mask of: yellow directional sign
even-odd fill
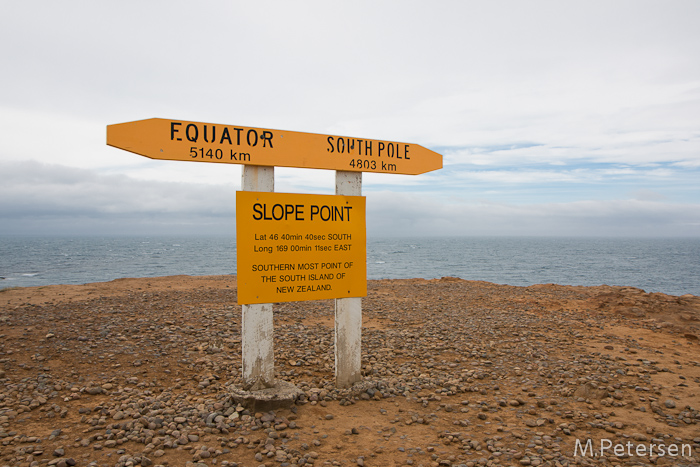
[[[442,168],[442,155],[415,144],[360,138],[266,129],[229,125],[154,118],[107,126],[107,144],[125,150],[154,159],[175,160],[324,169],[347,171],[406,174],[416,175]]]
[[[238,304],[247,304],[297,301],[366,296],[366,242],[365,197],[238,191],[236,197]]]

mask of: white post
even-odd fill
[[[343,298],[335,300],[335,334],[334,338],[335,348],[335,369],[336,387],[341,388],[346,388],[361,380],[361,336],[362,314],[361,298]],[[362,188],[362,172],[356,172],[336,171],[336,195],[361,196]]]
[[[242,349],[243,385],[244,389],[254,391],[274,386],[273,320],[273,308],[271,303],[262,304],[242,305]],[[242,191],[248,191],[274,192],[274,167],[244,165],[242,172]]]

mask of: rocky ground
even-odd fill
[[[241,383],[240,307],[236,305],[236,276],[180,277],[127,279],[98,284],[7,289],[0,292],[0,466],[276,466],[297,465],[384,466],[401,465],[428,466],[700,465],[700,297],[648,294],[636,288],[543,285],[515,287],[454,279],[370,281],[363,305],[363,375],[370,388],[361,392],[335,389],[333,377],[333,301],[275,304],[275,362],[278,378],[293,383],[305,393],[294,407],[272,413],[252,413],[232,402],[228,391]]]

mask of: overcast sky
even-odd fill
[[[367,197],[367,226],[369,235],[519,235],[700,236],[700,1],[354,1],[350,2],[264,1],[0,1],[0,57],[0,234],[148,234],[167,233],[234,234],[236,190],[240,189],[241,166],[152,160],[105,145],[106,125],[155,117],[418,143],[444,155],[444,169],[419,176],[363,174],[363,192]],[[320,170],[276,169],[276,192],[333,193],[334,173]]]

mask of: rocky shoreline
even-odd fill
[[[700,297],[678,297],[621,287],[578,287],[551,285],[515,287],[450,278],[370,281],[363,305],[362,386],[349,390],[336,390],[333,378],[333,304],[332,300],[275,304],[275,363],[277,378],[295,385],[304,392],[293,408],[254,414],[232,401],[231,390],[241,384],[240,307],[236,305],[236,276],[178,277],[127,279],[95,284],[7,289],[0,292],[0,466],[179,466],[396,465],[433,466],[700,465]]]

